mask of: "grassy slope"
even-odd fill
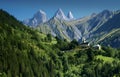
[[[49,42],[44,42],[48,40],[44,39],[48,37],[47,36],[31,29],[23,25],[12,16],[10,15],[6,12],[2,10],[0,10],[0,58],[0,72],[3,76],[4,74],[7,75],[9,77],[14,77],[18,76],[23,77],[31,77],[38,76],[36,77],[47,76],[47,77],[51,76],[45,65],[42,64],[48,60],[50,60],[49,55],[48,56],[46,50],[52,51],[52,49],[48,46],[50,45],[45,45]],[[54,39],[50,42],[48,43],[51,45],[55,44],[56,42],[55,38],[52,38]],[[45,55],[46,59],[46,60],[43,59]],[[40,70],[41,69],[43,70]]]

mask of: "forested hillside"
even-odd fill
[[[23,25],[21,22],[17,21],[14,17],[10,15],[6,12],[2,10],[0,10],[0,77],[119,77],[120,75],[120,49],[114,49],[110,47],[103,47],[99,50],[92,47],[86,46],[88,47],[82,47],[78,44],[76,40],[70,41],[72,42],[67,42],[66,40],[62,40],[56,37],[52,37],[50,34],[46,35],[39,32]]]

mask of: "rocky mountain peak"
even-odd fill
[[[68,16],[67,14],[68,19],[73,20],[74,18],[74,17],[71,11],[69,11]]]
[[[54,17],[55,17],[61,20],[67,20],[67,18],[61,8],[59,8],[55,14]]]

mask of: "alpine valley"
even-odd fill
[[[89,16],[88,16],[81,18],[78,19],[74,18],[74,17],[71,11],[69,12],[67,16],[66,16],[62,10],[63,9],[58,9],[54,16],[52,18],[48,19],[47,14],[43,11],[41,10],[36,13],[33,17],[34,18],[28,19],[23,21],[24,24],[34,28],[42,33],[47,34],[51,34],[56,37],[56,36],[60,38],[61,39],[65,39],[69,41],[71,41],[75,39],[80,43],[81,43],[83,38],[84,38],[91,44],[96,44],[98,43],[107,46],[111,46],[117,48],[119,48],[120,46],[120,10],[114,11],[105,10],[99,13],[98,14],[94,13]]]
[[[34,16],[34,17],[24,21],[23,23],[18,20],[7,12],[1,9],[0,12],[0,77],[120,77],[120,48],[119,50],[120,44],[120,11],[115,11],[113,12],[106,10],[98,14],[94,14],[78,19],[74,18],[72,12],[69,12],[67,16],[64,13],[60,8],[51,19],[48,19],[47,14],[43,11],[41,10],[37,12]],[[29,27],[25,25],[29,25],[31,27]]]

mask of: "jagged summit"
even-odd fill
[[[102,12],[97,15],[101,16],[105,16],[108,17],[108,16],[113,14],[113,12],[108,10],[103,10]]]
[[[46,16],[46,14],[43,10],[39,10],[38,13],[45,14]]]
[[[106,9],[101,12],[102,13],[109,13],[112,12]]]
[[[42,23],[47,21],[47,17],[45,12],[41,10],[40,10],[34,15],[33,19],[34,18],[39,22],[37,23]]]
[[[55,17],[61,20],[67,20],[67,18],[61,8],[59,8],[55,14],[54,17]]]
[[[96,13],[92,13],[91,16],[92,17],[96,16],[97,14]]]
[[[41,10],[40,10],[38,11],[37,11],[31,19],[24,20],[23,23],[27,25],[34,26],[36,26],[40,24],[41,23],[43,23],[47,21],[47,16],[45,12]]]
[[[68,16],[67,14],[68,19],[73,20],[74,18],[74,17],[71,11],[69,11]]]

